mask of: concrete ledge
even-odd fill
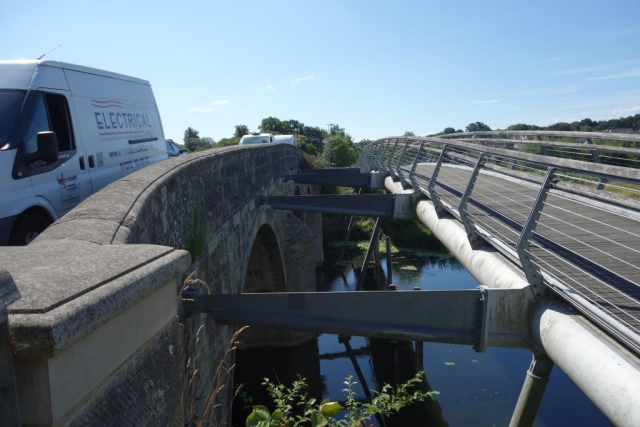
[[[11,333],[15,340],[14,347],[18,359],[43,359],[52,357],[79,340],[165,284],[168,278],[172,278],[177,289],[176,278],[188,269],[191,260],[188,253],[164,247],[147,245],[105,246],[76,241],[57,241],[17,248],[0,248],[0,255],[7,269],[11,272],[23,298],[10,307]]]
[[[158,289],[100,327],[49,359],[16,361],[16,369],[19,387],[19,401],[22,422],[29,424],[47,424],[55,422],[100,384],[106,377],[123,363],[159,331],[173,320],[177,312],[175,280],[169,280]]]

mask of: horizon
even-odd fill
[[[233,135],[234,125],[245,124],[254,133],[263,118],[293,119],[324,129],[330,123],[340,124],[357,141],[412,132],[420,136],[440,132],[447,127],[463,130],[469,123],[482,121],[494,129],[520,123],[542,126],[585,119],[604,120],[640,114],[640,59],[628,51],[640,42],[640,25],[634,20],[640,10],[636,1],[580,2],[571,0],[558,5],[550,1],[521,5],[498,0],[487,4],[403,2],[399,4],[326,2],[322,4],[235,2],[219,2],[176,5],[165,1],[137,3],[112,2],[110,10],[127,12],[107,17],[99,5],[68,2],[40,4],[37,9],[23,3],[6,3],[0,21],[12,40],[0,47],[1,59],[33,59],[62,44],[43,59],[69,62],[137,77],[151,81],[167,138],[180,142],[186,128],[191,127],[216,140]]]

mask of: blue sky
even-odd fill
[[[640,113],[640,1],[543,1],[218,1],[28,1],[0,0],[0,59],[35,58],[58,45],[64,45],[46,58],[91,66],[147,79],[153,86],[167,137],[180,141],[187,126],[197,128],[202,136],[230,137],[236,124],[245,124],[255,131],[261,119],[268,116],[299,120],[309,125],[326,127],[327,123],[339,123],[357,140],[394,135],[410,130],[420,135],[437,132],[448,126],[463,128],[470,122],[483,121],[495,129],[520,122],[542,125],[585,118],[606,119]]]

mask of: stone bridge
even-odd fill
[[[9,271],[22,297],[9,307],[20,418],[23,425],[182,425],[191,418],[224,417],[230,391],[228,371],[217,370],[236,328],[214,325],[209,315],[199,315],[179,324],[178,297],[186,277],[194,272],[193,288],[210,293],[314,291],[314,267],[322,261],[321,214],[293,213],[257,204],[258,197],[313,193],[313,186],[284,181],[284,174],[296,172],[305,162],[299,149],[289,145],[276,144],[266,146],[230,147],[174,158],[148,167],[105,188],[52,225],[28,247],[0,248],[2,268]],[[310,336],[301,333],[254,331],[243,334],[243,341],[249,344],[296,343]],[[6,274],[0,276],[5,283],[13,280]],[[212,400],[213,390],[225,386]]]

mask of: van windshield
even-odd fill
[[[0,147],[2,147],[8,140],[18,117],[19,112],[26,93],[24,90],[0,90]]]

